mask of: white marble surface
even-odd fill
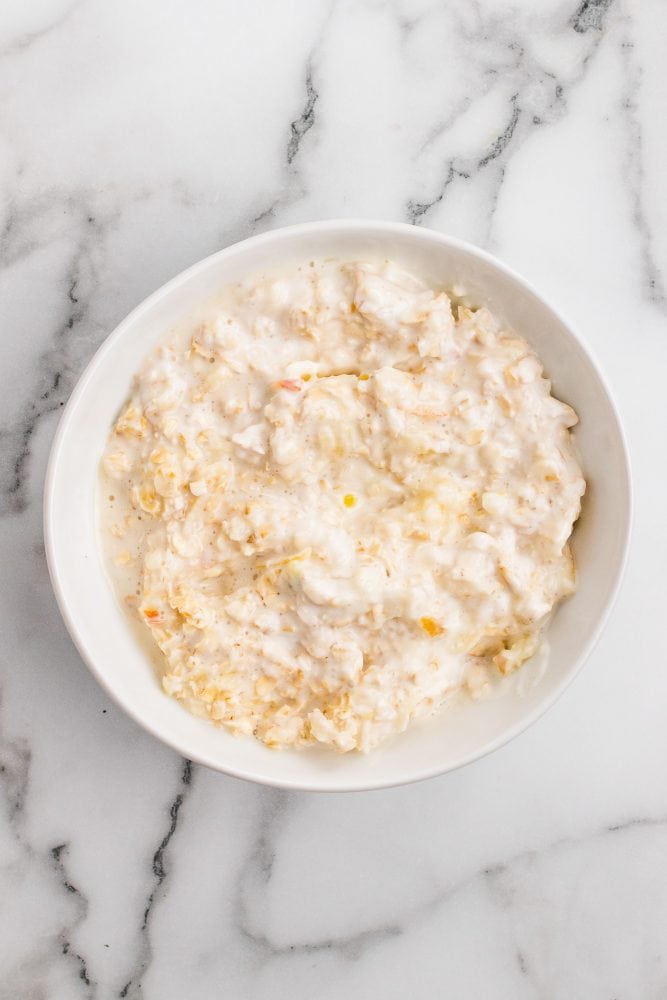
[[[624,1000],[667,997],[667,742],[665,459],[667,343],[667,75],[667,8],[663,0],[223,0],[29,0],[5,0],[0,7],[0,266],[2,487],[2,663],[0,725],[0,1000],[279,998],[534,998]],[[637,492],[635,535],[626,582],[605,636],[579,679],[544,720],[493,757],[444,778],[383,793],[320,796],[263,790],[189,765],[142,732],[111,704],[81,663],[59,619],[46,574],[40,525],[43,470],[60,409],[92,351],[131,307],[175,272],[227,243],[269,227],[307,219],[356,215],[408,220],[478,241],[520,270],[577,321],[610,375],[629,434]]]

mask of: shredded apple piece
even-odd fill
[[[420,624],[423,630],[432,637],[443,635],[446,631],[444,627],[433,619],[429,617],[422,617],[420,620]]]

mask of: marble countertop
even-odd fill
[[[667,76],[667,9],[661,0],[279,0],[107,3],[102,0],[5,0],[0,9],[0,232],[2,503],[2,658],[0,726],[0,1000],[129,1000],[452,998],[642,1000],[667,997],[667,678],[664,624],[667,533],[664,526],[667,341]],[[263,789],[192,766],[142,732],[108,700],[78,657],[59,618],[46,573],[41,526],[43,471],[60,410],[91,353],[132,306],[183,267],[239,238],[287,223],[343,215],[411,221],[475,241],[520,270],[578,323],[608,373],[628,432],[636,486],[636,524],[627,578],[605,635],[579,678],[542,721],[495,755],[451,775],[402,789],[354,795],[309,795]]]

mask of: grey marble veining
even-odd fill
[[[667,548],[662,499],[667,481],[660,443],[665,421],[667,226],[664,62],[667,10],[661,0],[356,0],[204,1],[198,5],[106,4],[99,0],[7,1],[0,12],[0,318],[5,351],[0,376],[2,636],[0,702],[0,1000],[279,998],[462,997],[628,1000],[667,997],[667,885],[666,698],[664,614]],[[46,459],[61,407],[95,348],[134,305],[179,270],[222,246],[265,229],[309,219],[345,216],[385,217],[440,229],[486,246],[519,269],[575,320],[608,372],[629,434],[637,491],[635,537],[626,584],[609,626],[584,672],[548,716],[502,751],[460,772],[412,787],[367,794],[311,796],[259,788],[190,765],[136,728],[100,691],[64,633],[46,575],[41,530],[41,492]]]

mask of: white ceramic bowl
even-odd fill
[[[488,254],[462,242],[422,228],[382,222],[336,221],[295,226],[261,235],[214,254],[172,280],[135,309],[105,341],[82,376],[67,405],[52,448],[45,488],[45,535],[48,564],[61,613],[78,650],[100,683],[137,723],[187,757],[229,774],[281,787],[320,790],[351,790],[383,787],[426,778],[470,762],[507,742],[540,716],[572,680],[598,638],[618,588],[626,556],[630,526],[631,492],[627,451],[617,413],[596,363],[570,326],[523,279]],[[558,609],[548,631],[550,651],[547,668],[530,683],[514,683],[502,697],[482,703],[460,702],[365,756],[319,750],[273,751],[251,738],[237,738],[193,716],[162,691],[151,656],[118,603],[103,568],[96,521],[97,469],[106,438],[143,357],[172,325],[184,319],[225,284],[287,262],[325,256],[356,257],[389,256],[437,284],[464,286],[472,298],[501,316],[534,346],[553,382],[555,394],[572,405],[580,415],[577,436],[588,486],[573,545],[578,569],[578,592]],[[516,676],[531,678],[530,662]]]

